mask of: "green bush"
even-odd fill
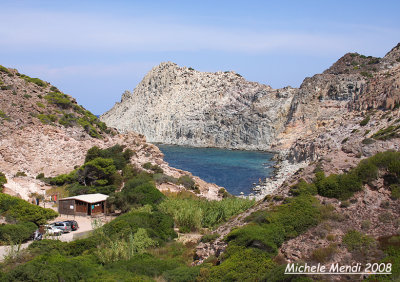
[[[0,227],[0,242],[7,243],[13,243],[15,244],[24,242],[29,239],[37,228],[37,225],[31,222],[21,222],[23,223],[11,224],[1,224]]]
[[[360,126],[364,126],[367,125],[370,120],[370,116],[369,115],[367,116],[360,122]]]
[[[199,266],[193,267],[185,266],[181,266],[176,268],[163,272],[163,278],[167,281],[181,282],[185,282],[196,281],[196,279],[200,272],[200,268]]]
[[[7,182],[7,179],[4,173],[0,172],[0,188],[3,188],[4,184],[8,183]]]
[[[97,265],[93,257],[87,256],[74,257],[72,258],[63,256],[59,254],[45,255],[41,255],[26,263],[18,266],[12,270],[7,275],[7,281],[81,281],[92,275],[95,275],[99,269],[99,265]]]
[[[370,73],[365,71],[360,72],[361,75],[367,78],[371,78],[374,76]]]
[[[68,174],[62,174],[55,177],[51,178],[48,180],[51,185],[56,185],[61,186],[65,184],[68,184],[73,183],[77,181],[77,175],[75,170]]]
[[[0,65],[0,72],[7,73],[5,74],[10,74],[11,72],[7,69],[9,68],[3,67],[5,66]]]
[[[261,278],[267,275],[268,271],[275,267],[275,263],[263,252],[257,249],[240,247],[235,246],[229,248],[227,251],[227,258],[219,265],[211,268],[207,277],[204,277],[206,281],[270,281],[269,279],[261,280]]]
[[[33,205],[21,199],[5,194],[0,193],[0,214],[6,215],[6,218],[12,219],[21,222],[29,221],[34,223],[38,225],[45,224],[49,220],[55,218],[58,214],[51,209],[45,209],[35,205]]]
[[[11,121],[11,120],[4,112],[0,110],[0,118],[1,118],[7,121]]]
[[[357,251],[366,251],[375,245],[375,241],[373,238],[363,234],[355,230],[349,230],[345,235],[342,240],[343,243],[350,252]]]
[[[400,175],[400,152],[388,151],[379,153],[367,159],[362,160],[356,167],[347,173],[338,175],[336,174],[332,174],[326,178],[322,171],[318,171],[315,175],[315,179],[314,182],[320,195],[327,197],[337,198],[341,200],[346,200],[352,196],[356,192],[361,190],[364,183],[369,183],[378,178],[378,173],[380,170],[392,179],[390,184],[395,184],[399,183]],[[298,187],[307,187],[305,183],[300,183],[292,189],[292,193],[296,194]]]
[[[153,180],[157,183],[159,184],[164,183],[170,182],[176,184],[178,181],[179,180],[171,176],[166,175],[162,173],[157,173],[153,175]]]
[[[180,184],[184,186],[186,188],[191,190],[195,190],[196,188],[196,184],[194,180],[189,176],[187,175],[183,175],[185,176],[181,176],[178,180],[178,184]]]
[[[34,241],[28,246],[28,250],[33,254],[38,255],[49,254],[53,252],[57,252],[61,254],[66,255],[66,247],[69,243],[58,240],[44,239],[39,241]]]
[[[209,234],[203,235],[200,241],[204,243],[210,242],[215,240],[216,239],[221,235],[217,233],[213,233],[215,234]]]
[[[384,249],[385,256],[384,257],[379,263],[384,263],[386,264],[391,263],[392,267],[391,271],[392,275],[372,275],[368,277],[368,281],[381,281],[379,282],[399,281],[400,279],[400,248],[398,244],[396,245],[390,245]]]
[[[317,193],[317,188],[314,183],[308,184],[304,179],[300,179],[298,183],[292,187],[291,188],[290,193],[295,196],[297,196],[303,194],[316,195]]]
[[[74,256],[82,255],[83,253],[93,251],[97,249],[98,241],[96,237],[95,236],[91,236],[89,237],[84,239],[80,239],[72,241],[67,244],[64,249],[65,249],[66,254]]]
[[[362,160],[354,170],[359,179],[365,183],[368,183],[373,180],[377,178],[378,174],[378,167],[370,160],[372,159],[365,159],[367,160]]]
[[[391,125],[386,128],[382,129],[381,129],[370,137],[379,140],[388,140],[399,137],[400,135],[400,125],[394,126],[396,125]]]
[[[151,169],[152,168],[152,164],[149,162],[144,163],[142,166],[144,169]]]
[[[88,186],[82,185],[78,183],[75,183],[68,185],[64,188],[68,191],[69,196],[72,196],[86,194],[90,194],[99,193],[108,195],[112,194],[116,191],[117,187],[115,185],[97,186]]]
[[[95,146],[88,150],[84,164],[68,174],[64,174],[44,180],[52,185],[56,185],[60,186],[69,184],[66,188],[70,193],[70,195],[77,195],[89,193],[96,193],[111,194],[122,185],[123,181],[127,181],[131,178],[136,177],[138,173],[131,165],[127,166],[133,153],[133,151],[129,149],[124,150],[125,147],[120,145],[116,145],[106,149],[101,149]],[[122,170],[123,177],[117,170]]]
[[[353,193],[362,190],[362,184],[358,177],[356,173],[350,173],[338,175],[332,174],[327,177],[326,178],[323,172],[318,172],[316,175],[316,185],[318,192],[318,194],[327,197],[335,198],[345,200],[351,197]]]
[[[55,92],[60,92],[58,88],[54,86],[51,86],[50,89],[50,91]]]
[[[142,228],[138,228],[138,229],[134,235],[130,234],[126,238],[119,239],[107,240],[99,246],[95,253],[99,261],[103,264],[107,264],[121,260],[128,260],[132,258],[135,254],[141,254],[145,252],[147,248],[156,246],[158,243],[149,237],[146,230]]]
[[[145,163],[142,166],[144,169],[151,170],[158,174],[162,174],[163,173],[163,169],[157,165],[155,164],[153,165],[149,162]]]
[[[18,75],[25,80],[25,81],[33,83],[41,87],[43,87],[47,86],[47,83],[46,83],[40,79],[38,78],[32,78],[26,75],[22,74]]]
[[[269,212],[259,213],[252,218],[257,220],[258,223],[251,223],[242,228],[237,229],[228,234],[226,238],[230,246],[235,245],[246,247],[251,247],[260,249],[266,252],[271,257],[277,254],[277,250],[284,241],[297,236],[311,227],[317,225],[320,220],[320,214],[318,200],[309,195],[302,195],[291,199],[286,203],[276,207]]]
[[[96,138],[101,138],[101,136],[96,129],[91,123],[90,121],[89,121],[85,118],[78,118],[77,123],[81,126],[82,126],[86,133],[88,133],[91,137]]]
[[[41,180],[45,178],[45,177],[44,173],[40,173],[36,176],[36,180],[37,179]]]
[[[97,249],[98,242],[98,238],[95,236],[91,236],[84,239],[80,239],[69,242],[65,242],[57,240],[44,239],[40,241],[35,241],[30,244],[28,248],[30,252],[36,255],[41,255],[53,253],[55,252],[65,256],[78,256],[88,252],[93,251]]]
[[[107,201],[109,205],[124,212],[129,211],[131,208],[139,206],[147,205],[147,204],[155,206],[165,199],[165,197],[155,186],[152,180],[151,175],[145,173],[141,173],[135,177],[127,182],[123,188],[121,192],[111,195]]]
[[[375,143],[376,141],[370,138],[367,138],[363,139],[361,143],[365,145],[369,145]]]
[[[141,254],[135,255],[132,259],[125,261],[119,261],[112,264],[106,266],[106,269],[110,271],[118,271],[122,270],[138,275],[145,275],[151,277],[156,277],[161,276],[164,272],[175,269],[180,266],[182,266],[182,264],[174,260],[162,260],[153,256],[149,254]]]
[[[50,92],[44,97],[49,103],[54,104],[64,109],[70,108],[72,105],[72,103],[67,95],[63,94],[59,92]]]
[[[139,228],[145,229],[150,238],[156,240],[158,244],[160,244],[177,236],[173,229],[174,225],[174,222],[172,218],[166,214],[158,211],[152,211],[150,212],[142,210],[132,210],[132,211],[119,216],[114,220],[104,225],[103,228],[104,234],[111,239],[120,238],[127,238],[131,234],[135,234]]]
[[[394,200],[396,200],[400,198],[400,185],[398,184],[393,184],[390,186],[391,194],[391,198]]]
[[[15,177],[24,177],[28,175],[23,171],[18,171],[15,175]]]
[[[50,114],[44,115],[46,114],[38,114],[37,117],[43,124],[52,124],[52,123],[57,121],[57,117],[54,115]]]
[[[59,120],[58,122],[65,127],[72,127],[76,125],[77,121],[77,119],[75,115],[71,113],[67,113],[69,114],[64,114]]]
[[[330,260],[335,253],[337,252],[337,248],[336,244],[331,244],[327,247],[323,247],[319,248],[313,250],[311,257],[312,260],[316,262],[324,263]]]

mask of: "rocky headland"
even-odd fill
[[[134,131],[144,134],[149,142],[155,142],[203,147],[214,147],[238,149],[268,150],[275,139],[277,134],[283,130],[293,97],[295,93],[295,89],[288,87],[283,89],[275,90],[266,85],[247,81],[237,73],[231,71],[214,73],[200,72],[186,67],[182,67],[170,62],[166,62],[154,67],[139,84],[132,93],[127,91],[122,95],[122,99],[109,111],[101,116],[101,120],[123,132]]]
[[[245,149],[269,150],[277,152],[277,177],[264,185],[260,197],[270,193],[282,184],[293,173],[326,155],[344,151],[359,156],[369,156],[378,147],[388,147],[396,149],[396,144],[388,145],[384,142],[375,138],[373,144],[365,144],[361,141],[392,125],[396,119],[390,121],[381,117],[391,111],[395,116],[400,102],[399,80],[400,76],[400,44],[381,58],[361,55],[357,53],[347,53],[323,73],[306,78],[299,88],[287,87],[273,90],[270,86],[248,81],[235,72],[219,72],[213,73],[201,72],[169,62],[160,64],[152,69],[132,92],[126,91],[114,107],[100,117],[101,120],[123,132],[135,131],[145,135],[148,141],[182,145]],[[368,117],[370,121],[362,127],[359,122]]]

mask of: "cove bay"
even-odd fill
[[[156,144],[165,156],[164,159],[168,162],[170,166],[178,168],[186,171],[190,171],[193,175],[198,176],[207,182],[211,182],[223,187],[230,193],[234,195],[239,195],[241,191],[246,195],[252,193],[253,183],[259,183],[260,178],[263,180],[273,175],[273,168],[272,153],[259,151],[250,151],[232,150],[213,148],[200,148],[183,146]]]

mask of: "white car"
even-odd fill
[[[51,225],[44,225],[45,234],[47,235],[54,236],[59,236],[64,233],[63,232],[63,231]]]

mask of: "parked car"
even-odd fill
[[[45,234],[53,236],[61,236],[59,235],[63,234],[63,231],[62,230],[55,227],[51,225],[44,225],[43,227]]]
[[[66,222],[71,224],[71,227],[72,231],[76,231],[79,227],[78,223],[76,222],[78,221],[72,220],[68,220],[63,222]]]
[[[52,224],[54,225],[53,226],[58,229],[60,229],[63,233],[67,233],[71,232],[72,229],[70,224],[66,222],[56,222]]]

